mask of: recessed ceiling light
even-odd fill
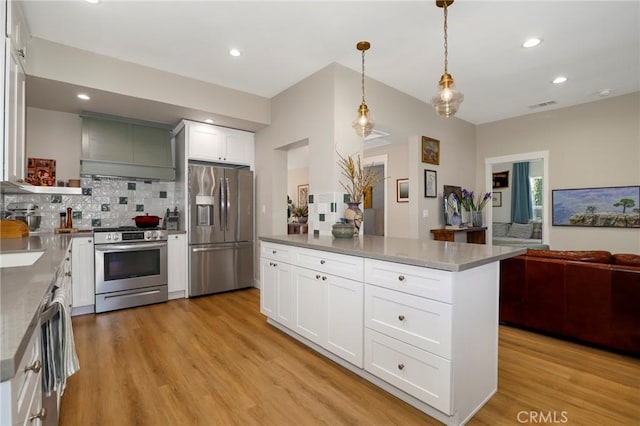
[[[611,94],[611,90],[609,89],[604,89],[600,91],[599,92],[598,94],[603,97],[609,96]]]
[[[78,94],[77,97],[82,100],[90,100],[90,98],[87,94],[81,93],[82,94]]]
[[[563,76],[558,76],[552,81],[554,84],[558,84],[563,83],[567,81],[567,78]]]
[[[99,0],[84,0],[88,3],[93,4],[97,4],[101,1]]]
[[[206,119],[205,122],[211,124],[213,123],[213,120],[211,119]]]
[[[229,54],[232,56],[237,57],[241,55],[241,52],[237,49],[234,48],[229,50]]]
[[[540,44],[542,40],[538,38],[528,38],[522,45],[522,47],[529,48],[535,47],[536,46]]]

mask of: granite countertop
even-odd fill
[[[522,248],[495,246],[403,238],[397,238],[365,235],[360,237],[343,239],[330,236],[321,236],[292,234],[288,235],[258,237],[263,241],[344,254],[411,265],[455,272],[469,269],[525,253],[526,249]]]
[[[14,375],[32,332],[39,323],[39,318],[42,305],[57,275],[58,267],[66,254],[72,236],[68,234],[62,235],[57,235],[50,233],[42,233],[19,239],[0,239],[0,249],[1,253],[28,251],[44,251],[43,255],[31,266],[0,268],[0,381],[11,379]]]

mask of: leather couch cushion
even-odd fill
[[[573,251],[551,250],[528,249],[527,254],[528,256],[549,258],[596,263],[606,263],[608,264],[612,262],[612,256],[610,252],[606,251]]]
[[[617,265],[630,266],[635,266],[640,267],[640,255],[632,254],[621,253],[619,254],[613,254],[613,263]]]

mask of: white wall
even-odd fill
[[[477,126],[476,182],[484,182],[484,158],[549,150],[549,173],[547,177],[550,189],[584,188],[614,186],[640,185],[640,128],[639,124],[640,110],[640,92],[576,106],[528,115]],[[640,229],[568,227],[551,226],[549,243],[552,249],[573,249],[578,250],[599,249],[617,252],[640,253]],[[546,207],[551,218],[551,205]]]
[[[27,108],[26,115],[26,149],[27,157],[50,159],[55,159],[57,180],[67,182],[68,179],[80,179],[81,133],[81,119],[78,115],[35,108]]]

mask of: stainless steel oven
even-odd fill
[[[127,227],[129,228],[100,228],[94,229],[95,266],[96,313],[155,303],[163,302],[168,300],[167,277],[167,231],[158,229],[148,230]]]

